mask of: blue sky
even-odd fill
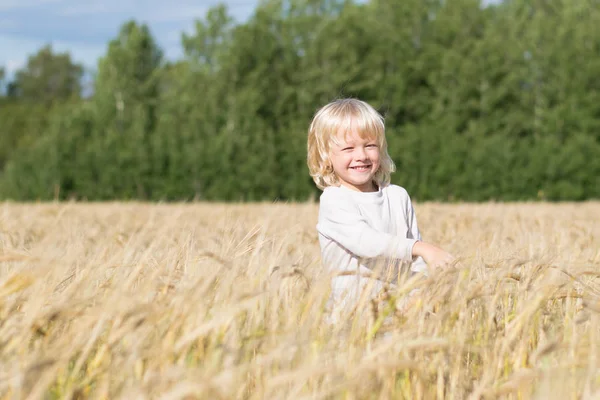
[[[35,54],[43,45],[50,43],[56,52],[68,51],[74,61],[82,64],[89,69],[95,69],[98,58],[106,53],[108,42],[116,36],[121,25],[129,19],[147,23],[166,56],[171,59],[178,58],[181,54],[181,32],[192,32],[194,20],[203,18],[210,7],[217,4],[220,0],[48,0],[0,0],[0,67],[5,67],[10,77],[14,71],[24,66],[29,55]],[[259,0],[221,0],[228,6],[230,14],[238,21],[243,21],[251,15]],[[484,3],[494,3],[499,0],[484,0]]]
[[[25,64],[29,56],[35,53],[45,44],[50,43],[56,52],[68,51],[75,62],[82,63],[88,68],[95,68],[97,59],[105,54],[109,40],[115,38],[123,22],[133,18],[138,21],[147,23],[156,39],[168,58],[178,58],[181,53],[180,34],[185,31],[192,32],[194,20],[204,17],[210,7],[217,4],[220,0],[33,0],[0,0],[0,67],[4,67],[10,75]],[[252,14],[259,0],[225,0],[231,14],[237,21],[242,21]]]

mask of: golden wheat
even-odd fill
[[[327,281],[322,273],[315,227],[318,208],[316,204],[256,204],[252,205],[108,203],[100,204],[0,204],[0,398],[247,399],[457,399],[502,398],[525,399],[586,399],[600,396],[600,203],[576,204],[420,204],[416,206],[423,237],[446,248],[459,257],[459,263],[426,279],[402,281],[397,291],[386,293],[377,300],[365,299],[357,313],[333,325],[327,322]],[[415,293],[401,308],[398,304],[408,292]]]

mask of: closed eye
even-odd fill
[[[341,150],[343,151],[351,150],[354,148],[350,147],[346,147]]]

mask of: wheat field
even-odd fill
[[[415,206],[424,239],[444,247],[460,259],[457,264],[425,279],[402,280],[397,289],[361,303],[361,311],[335,323],[327,322],[327,278],[321,270],[316,232],[317,204],[227,204],[63,203],[31,204],[0,203],[0,398],[5,399],[563,399],[600,399],[600,202],[574,204],[518,203],[452,204],[420,203]],[[415,288],[420,289],[403,308],[397,305]]]

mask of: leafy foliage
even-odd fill
[[[34,55],[29,58],[26,66],[17,72],[10,91],[12,96],[30,102],[38,102],[49,104],[56,101],[67,100],[80,95],[81,89],[81,81],[83,74],[83,67],[72,62],[69,54],[65,53],[55,54],[50,45],[46,45]]]
[[[376,0],[367,3],[342,0],[270,0],[261,2],[248,22],[236,24],[223,5],[215,7],[195,23],[194,32],[182,35],[183,59],[167,62],[147,26],[131,21],[125,23],[99,63],[92,96],[79,100],[81,69],[66,55],[55,55],[45,46],[14,79],[0,103],[0,197],[25,199],[76,198],[82,199],[211,200],[301,200],[318,195],[305,166],[306,129],[316,108],[338,97],[353,96],[369,101],[385,115],[391,154],[398,167],[392,179],[420,200],[581,200],[600,196],[600,38],[597,34],[600,9],[594,0],[577,2],[512,0],[484,8],[477,0],[432,1],[406,0],[397,4]],[[57,89],[48,91],[48,82],[61,82]]]

